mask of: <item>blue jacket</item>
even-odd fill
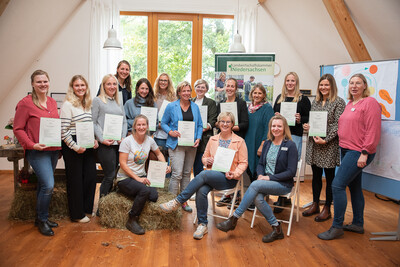
[[[178,129],[178,121],[183,121],[183,117],[180,105],[180,99],[175,101],[168,104],[166,108],[163,116],[161,122],[161,127],[166,133],[169,133],[171,130],[174,131]],[[198,107],[195,103],[191,101],[190,106],[192,111],[195,124],[195,134],[194,141],[197,139],[201,139],[203,130],[203,123],[201,117],[200,111]],[[172,137],[168,134],[168,136],[166,144],[167,148],[175,149],[178,143],[178,138]]]
[[[287,187],[293,187],[293,177],[296,175],[298,158],[298,154],[296,146],[294,142],[289,140],[283,140],[279,149],[275,168],[275,172],[273,175],[269,175],[271,181],[276,181]],[[257,167],[257,177],[260,175],[266,175],[265,171],[266,159],[268,152],[272,142],[269,140],[265,141],[262,149],[262,153]]]

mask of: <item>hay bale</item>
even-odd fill
[[[11,220],[21,220],[34,221],[36,214],[36,190],[24,190],[17,188],[14,197],[8,218]],[[51,220],[57,220],[69,217],[68,204],[66,189],[66,185],[65,181],[57,181],[55,184],[52,197],[50,204],[49,211],[49,215]]]
[[[143,210],[139,218],[139,223],[145,230],[168,229],[173,230],[181,228],[181,222],[182,214],[181,209],[171,213],[164,213],[159,206],[159,204],[163,203],[175,198],[174,194],[168,192],[164,189],[158,189],[159,197],[156,203],[147,201]],[[129,217],[129,212],[133,203],[133,199],[117,192],[113,192],[101,198],[99,202],[100,224],[105,227],[110,228],[126,229],[125,225]]]

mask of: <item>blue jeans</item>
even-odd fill
[[[26,157],[29,163],[32,167],[38,179],[37,194],[36,212],[39,220],[44,222],[48,220],[48,212],[54,186],[54,171],[57,164],[59,151],[48,151],[26,150]]]
[[[183,203],[187,201],[195,192],[196,194],[196,203],[198,222],[199,224],[202,223],[207,225],[208,221],[207,219],[208,203],[208,194],[212,189],[221,190],[230,189],[236,186],[238,180],[230,180],[226,179],[225,174],[217,171],[205,170],[195,177],[181,193],[177,197],[178,202]]]
[[[353,219],[352,224],[359,226],[363,226],[364,199],[362,189],[362,168],[357,167],[357,162],[361,153],[357,151],[341,148],[341,164],[332,183],[332,188],[334,207],[334,217],[332,226],[336,228],[343,228],[344,217],[347,205],[346,187],[349,186],[353,211]],[[367,165],[369,165],[376,154],[369,154],[367,161]]]
[[[249,206],[254,202],[257,208],[266,219],[270,225],[275,225],[277,222],[276,218],[273,213],[273,211],[269,205],[264,199],[265,195],[281,195],[289,193],[292,189],[283,185],[277,181],[257,180],[252,182],[246,192],[239,206],[235,211],[233,215],[238,218],[240,218]]]
[[[302,136],[292,135],[292,140],[296,145],[296,147],[298,151],[298,160],[300,160],[302,151]]]

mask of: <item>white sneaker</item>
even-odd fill
[[[201,224],[198,225],[197,229],[194,233],[193,236],[194,239],[201,240],[206,233],[207,235],[208,230],[207,225],[201,223]]]
[[[160,204],[160,207],[163,211],[168,213],[176,210],[181,206],[181,202],[180,204],[176,199],[174,199],[164,203]]]
[[[83,219],[77,220],[75,221],[81,223],[86,223],[90,222],[90,219],[86,216],[82,218]]]
[[[196,193],[195,193],[191,196],[190,201],[195,201],[196,197]]]

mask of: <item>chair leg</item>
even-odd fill
[[[256,209],[254,209],[251,223],[251,228],[253,228],[256,216],[257,211],[257,207],[254,208]]]
[[[211,191],[211,196],[212,204],[213,214],[217,213],[216,212],[215,207],[216,206],[215,203],[215,196],[214,191]]]
[[[238,192],[238,187],[236,187],[234,192],[234,196],[232,200],[232,204],[231,205],[229,214],[228,218],[231,217],[235,208],[235,203],[237,198]]]
[[[196,215],[195,214],[193,224],[196,224],[197,218],[197,212]]]
[[[295,200],[294,198],[292,203],[290,215],[288,228],[287,235],[288,236],[290,236],[291,229],[293,217],[294,208],[295,206],[294,201],[296,201],[296,198]]]

